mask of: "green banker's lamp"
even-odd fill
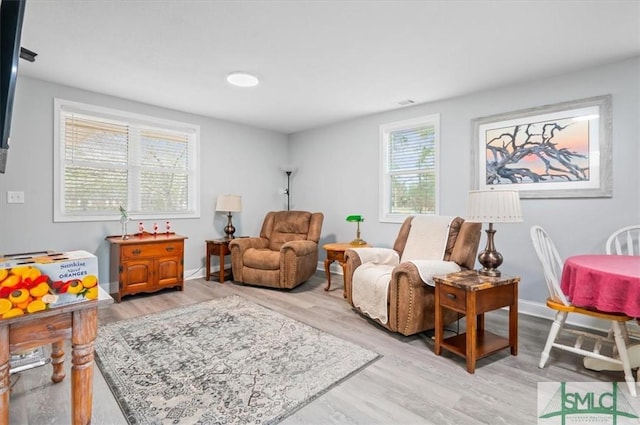
[[[359,224],[364,221],[364,218],[360,215],[349,215],[346,219],[347,222],[356,222],[357,224],[356,240],[355,238],[352,242],[351,240],[351,245],[367,245],[366,241],[362,240],[360,236],[360,231]]]

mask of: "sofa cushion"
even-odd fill
[[[280,266],[279,262],[280,260],[280,251],[273,251],[269,249],[262,249],[250,248],[245,251],[243,258],[243,262],[246,267],[264,270],[278,270]]]

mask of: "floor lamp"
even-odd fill
[[[291,174],[295,172],[296,171],[296,167],[291,165],[284,165],[280,167],[284,171],[287,176],[287,186],[285,190],[285,194],[287,197],[287,211],[291,210],[290,209],[290,180]]]

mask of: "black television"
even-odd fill
[[[0,137],[0,173],[5,173],[8,152],[13,103],[16,84],[18,65],[20,57],[20,41],[25,8],[25,0],[0,0]]]

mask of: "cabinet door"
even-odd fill
[[[151,259],[140,259],[138,260],[129,260],[124,262],[123,261],[120,280],[122,286],[121,291],[124,292],[132,292],[141,290],[145,290],[154,286],[153,271],[154,261]]]
[[[183,268],[181,256],[176,256],[174,257],[163,257],[158,259],[158,286],[164,286],[175,285],[182,281]]]

